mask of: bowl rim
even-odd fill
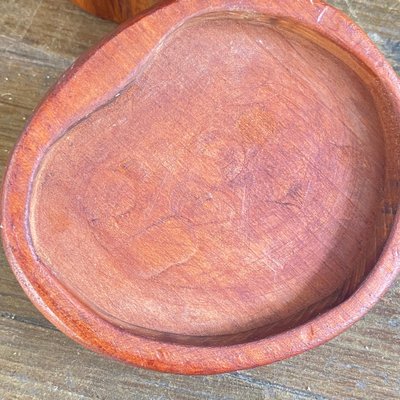
[[[38,107],[15,146],[3,182],[1,205],[2,238],[6,256],[17,279],[32,302],[55,326],[71,338],[88,348],[128,363],[158,371],[185,374],[212,374],[245,369],[268,364],[291,357],[322,344],[337,336],[366,314],[392,284],[400,270],[400,216],[396,215],[395,222],[376,265],[359,287],[349,298],[335,307],[303,324],[285,332],[262,339],[240,344],[219,347],[195,346],[163,342],[135,335],[104,320],[74,297],[42,263],[34,254],[32,243],[29,236],[27,206],[36,167],[45,150],[58,128],[57,122],[52,126],[45,126],[46,117],[54,116],[54,107],[66,95],[63,89],[66,85],[74,91],[74,78],[79,74],[88,74],[92,63],[101,61],[104,72],[112,65],[102,58],[102,50],[112,46],[116,39],[125,35],[128,30],[130,35],[139,38],[147,33],[146,40],[138,41],[143,47],[140,53],[144,56],[173,28],[193,17],[212,12],[225,11],[256,12],[280,19],[288,19],[320,34],[356,58],[379,78],[393,105],[395,112],[394,118],[400,119],[400,82],[395,72],[378,49],[363,31],[341,11],[319,0],[268,0],[211,0],[207,2],[200,0],[180,0],[124,23],[111,35],[77,61],[54,87]],[[111,99],[131,78],[131,71],[127,68],[106,79],[101,89]],[[78,112],[90,104],[93,110],[99,105],[89,96],[76,105]],[[139,65],[141,58],[132,61],[134,69]],[[70,123],[65,117],[64,125]]]

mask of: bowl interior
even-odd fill
[[[160,43],[121,94],[68,129],[44,156],[32,185],[29,213],[29,226],[34,252],[71,293],[108,321],[139,335],[172,342],[212,346],[247,342],[288,330],[337,305],[354,292],[379,257],[393,213],[381,211],[388,198],[387,141],[367,74],[357,62],[334,51],[330,43],[285,21],[236,13],[220,13],[189,19]]]

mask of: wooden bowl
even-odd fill
[[[124,27],[76,63],[61,79],[37,110],[15,148],[4,182],[2,206],[3,241],[11,267],[31,300],[60,330],[89,348],[133,364],[162,371],[189,374],[210,374],[264,365],[298,354],[332,339],[364,315],[382,295],[399,273],[400,231],[396,211],[399,200],[400,120],[400,87],[398,77],[366,35],[342,13],[320,1],[194,0],[174,3]]]

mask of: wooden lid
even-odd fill
[[[76,63],[52,90],[36,112],[15,148],[4,183],[2,211],[3,239],[12,268],[31,300],[58,328],[85,346],[133,364],[163,371],[192,374],[215,373],[263,365],[297,354],[331,339],[355,322],[376,302],[398,273],[399,233],[393,211],[398,205],[400,92],[398,78],[366,35],[339,11],[320,2],[194,0],[174,3],[124,27]]]

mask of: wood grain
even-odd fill
[[[1,397],[11,398],[113,398],[113,394],[107,390],[107,385],[115,384],[116,396],[122,398],[241,398],[245,395],[254,398],[398,398],[399,386],[398,356],[399,352],[398,320],[399,290],[394,288],[368,317],[337,340],[317,350],[292,360],[270,367],[239,374],[231,374],[209,378],[187,378],[156,374],[132,369],[97,356],[79,348],[62,335],[53,330],[25,298],[8,269],[2,268],[1,287],[2,336],[1,349]],[[95,20],[82,13],[76,13],[73,7],[64,2],[43,1],[38,12],[39,16],[29,29],[29,34],[22,39],[24,27],[7,33],[9,38],[1,42],[6,63],[2,63],[2,77],[8,77],[2,83],[2,93],[12,93],[11,100],[6,96],[0,112],[2,120],[2,142],[5,150],[9,149],[30,113],[44,91],[82,49],[82,36],[93,40],[95,33],[100,38],[111,24]],[[384,7],[373,2],[351,2],[351,6],[362,14],[361,22],[369,26],[371,36],[378,32],[381,43],[385,43],[387,55],[391,56],[396,69],[398,56],[396,51],[398,8],[386,13]],[[69,36],[56,34],[64,20],[61,14],[67,14],[67,21],[76,23]],[[11,23],[14,2],[8,2],[8,12],[0,13],[5,20],[3,29]],[[31,14],[38,2],[24,3]],[[69,377],[63,365],[74,365]],[[8,154],[4,150],[2,166]],[[15,15],[21,15],[20,9],[15,8]],[[49,35],[48,29],[55,31],[53,37]],[[59,360],[64,360],[66,364],[60,365]],[[137,391],[132,395],[132,387]]]

